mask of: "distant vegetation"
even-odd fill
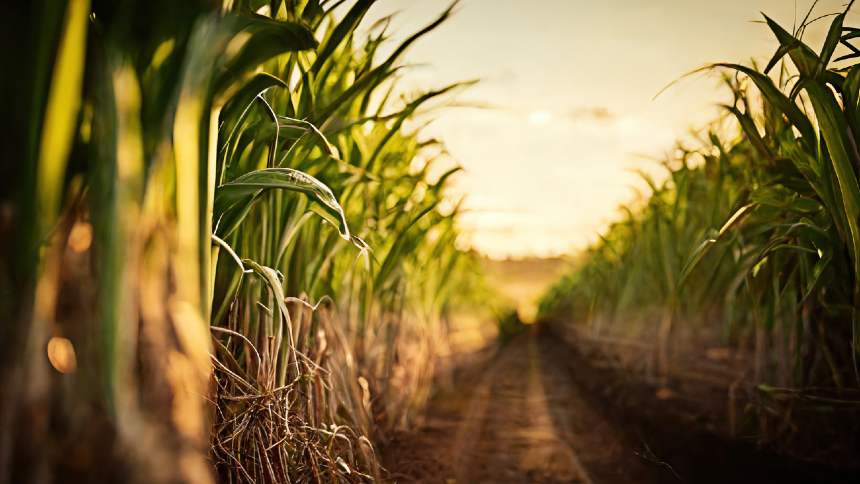
[[[566,260],[562,258],[542,258],[532,257],[501,259],[486,258],[481,259],[487,284],[494,294],[492,298],[484,304],[493,303],[497,310],[515,308],[524,322],[531,323],[535,322],[538,303],[541,297],[546,291],[559,277],[565,273],[569,266]]]
[[[788,443],[795,435],[829,434],[856,435],[858,422],[856,410],[846,420],[844,411],[860,404],[858,357],[860,346],[860,156],[857,141],[860,137],[860,50],[853,46],[860,29],[844,25],[845,13],[834,15],[824,44],[816,51],[800,41],[809,19],[791,33],[767,17],[766,24],[776,37],[777,52],[764,68],[723,63],[704,68],[721,71],[734,100],[724,107],[727,117],[716,122],[697,146],[680,146],[663,161],[666,178],[643,176],[652,190],[648,198],[623,207],[624,216],[608,229],[541,301],[540,318],[556,321],[556,327],[590,339],[637,341],[651,349],[641,370],[666,384],[706,359],[705,349],[712,346],[711,357],[723,355],[716,348],[727,345],[736,365],[758,423],[755,433],[762,439]]]

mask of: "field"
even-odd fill
[[[3,330],[2,477],[16,483],[75,476],[85,480],[196,481],[368,480],[381,473],[374,448],[392,428],[405,425],[426,396],[436,354],[445,348],[448,316],[480,283],[475,256],[456,248],[458,207],[441,207],[449,177],[457,172],[437,142],[425,140],[402,125],[431,102],[462,86],[457,84],[402,97],[393,90],[401,52],[446,19],[448,11],[383,56],[376,51],[386,38],[384,21],[360,39],[354,31],[373,1],[357,1],[338,19],[326,5],[310,2],[254,5],[240,1],[218,10],[204,3],[151,2],[110,5],[76,1],[19,5],[15,13],[42,23],[31,45],[41,53],[21,66],[36,82],[21,87],[34,104],[22,118],[17,139],[25,160],[10,170],[5,232],[14,242],[5,245],[3,312],[11,319]]]
[[[453,185],[463,171],[442,140],[426,135],[432,118],[475,80],[413,90],[402,86],[408,51],[451,21],[456,3],[412,32],[393,34],[390,16],[363,27],[375,0],[240,0],[220,2],[45,0],[3,6],[4,64],[15,75],[3,76],[3,102],[9,109],[0,184],[0,482],[533,482],[837,482],[856,479],[860,468],[860,53],[860,28],[849,25],[850,4],[834,15],[802,17],[790,30],[765,15],[762,26],[773,35],[773,56],[767,64],[722,62],[697,70],[717,74],[733,101],[721,107],[722,115],[665,155],[659,175],[641,172],[648,190],[625,206],[592,246],[567,256],[491,259],[470,246],[462,224],[465,202]],[[804,44],[804,30],[817,21],[829,25],[821,46]],[[553,121],[548,114],[534,118],[529,131]]]
[[[720,72],[735,102],[724,106],[725,116],[703,130],[695,145],[683,144],[661,162],[667,176],[659,181],[643,173],[651,194],[623,208],[624,216],[606,230],[580,261],[542,300],[540,313],[562,336],[589,351],[596,351],[604,361],[642,376],[669,395],[716,404],[720,431],[734,436],[749,435],[762,445],[804,458],[838,460],[849,466],[856,464],[858,412],[858,333],[860,184],[858,178],[857,124],[859,67],[852,42],[858,29],[844,25],[846,11],[826,18],[830,26],[822,47],[814,50],[799,40],[807,21],[791,32],[764,16],[777,48],[767,66],[716,63],[702,69]]]

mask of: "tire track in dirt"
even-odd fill
[[[559,483],[650,482],[650,471],[641,463],[623,437],[582,395],[571,380],[562,347],[531,332],[513,339],[486,362],[475,364],[456,377],[452,391],[442,393],[432,401],[423,428],[392,443],[393,455],[388,464],[394,479],[399,482],[492,483]]]

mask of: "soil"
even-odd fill
[[[551,334],[534,327],[502,346],[478,353],[451,372],[450,385],[441,385],[418,428],[396,435],[382,451],[391,482],[464,483],[625,483],[860,482],[860,472],[836,470],[763,452],[748,442],[723,438],[699,426],[672,403],[655,398],[653,388],[644,387],[606,369],[591,367],[586,359]]]
[[[422,426],[417,431],[397,436],[386,448],[387,467],[391,472],[391,479],[399,482],[477,483],[646,482],[653,472],[634,452],[626,438],[571,381],[566,366],[557,363],[564,360],[563,348],[531,331],[515,338],[496,351],[483,355],[455,372],[453,387],[441,391],[432,401]]]

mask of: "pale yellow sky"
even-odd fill
[[[766,61],[776,46],[766,26],[755,22],[763,11],[790,29],[796,17],[794,0],[462,0],[452,18],[409,50],[404,61],[417,66],[405,72],[399,87],[409,93],[478,77],[482,81],[459,95],[458,101],[493,105],[492,109],[454,108],[435,112],[425,135],[444,140],[453,158],[466,168],[456,182],[456,193],[466,195],[464,224],[468,244],[494,257],[567,254],[595,239],[595,234],[617,215],[618,204],[631,200],[639,183],[632,169],[654,167],[642,155],[655,157],[673,147],[674,141],[716,116],[716,103],[727,100],[714,75],[690,77],[653,101],[662,87],[694,68],[716,61],[748,62],[752,58]],[[425,25],[448,6],[447,0],[380,0],[364,24],[398,11],[392,23],[392,34],[397,40]],[[824,0],[815,9],[817,15],[841,10],[843,1]],[[827,20],[808,32],[806,40],[816,45]],[[812,2],[797,1],[798,22]]]

